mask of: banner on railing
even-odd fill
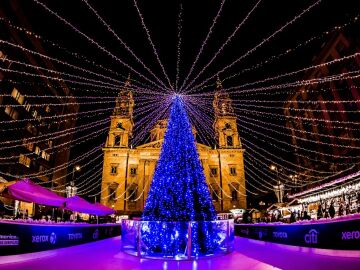
[[[282,244],[307,247],[342,250],[360,250],[360,219],[352,220],[333,222],[301,224],[268,225],[244,224],[235,225],[235,235],[248,238],[265,241]]]
[[[28,224],[6,223],[0,223],[0,255],[6,255],[17,254],[40,251],[75,245],[99,240],[120,235],[121,231],[120,224],[116,225],[93,225],[89,226],[79,225],[46,225]]]

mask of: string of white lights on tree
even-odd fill
[[[208,125],[210,124],[205,124]]]
[[[294,145],[294,146],[288,143],[274,138],[267,135],[266,134],[253,129],[254,128],[249,128],[241,124],[247,123],[258,127],[259,128],[265,129],[269,131],[273,131],[273,130],[269,129],[268,129],[263,126],[248,122],[243,120],[240,124],[242,129],[244,129],[242,131],[250,135],[250,134],[254,132],[267,138],[269,138],[275,141],[275,142],[279,142],[288,146],[304,150],[309,152],[327,156],[329,156],[337,158],[342,158],[346,159],[350,157],[348,156],[344,156],[334,155],[316,151],[314,150],[301,147]],[[346,148],[353,148],[358,149],[358,147],[346,146],[334,144],[330,144],[328,145],[341,147],[342,146]],[[276,148],[283,151],[288,151],[285,149],[281,148],[276,144],[270,144],[272,145]],[[290,134],[282,133],[278,131],[274,130],[274,131],[274,132],[287,136],[291,136]],[[312,159],[306,155],[302,155],[298,153],[293,154],[301,156],[305,158]],[[210,117],[207,121],[207,125],[210,125],[211,121]],[[206,121],[203,118],[202,121]],[[269,143],[268,139],[266,143]],[[248,130],[248,132],[245,131]],[[307,140],[310,141],[312,140]]]

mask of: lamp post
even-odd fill
[[[293,184],[297,184],[298,179],[298,175],[296,174],[293,175],[292,173],[290,176],[289,174],[290,179],[295,183]]]
[[[73,167],[72,174],[72,178],[69,186],[66,187],[66,191],[67,197],[72,197],[76,195],[77,191],[77,187],[76,187],[74,182],[75,178],[75,173],[76,171],[80,171],[81,169],[80,165],[76,165]]]
[[[276,172],[277,183],[278,184],[274,186],[274,190],[278,200],[278,203],[282,203],[283,201],[283,196],[284,186],[280,181],[279,175],[279,171],[277,167],[278,166],[276,166],[272,164],[270,167],[271,170]]]
[[[97,195],[88,195],[89,199],[90,197],[94,197],[94,203],[98,202],[97,201]]]

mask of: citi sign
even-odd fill
[[[305,242],[305,243],[310,244],[317,244],[318,242],[318,236],[319,232],[314,229],[312,229],[308,232],[310,233],[305,234],[304,238]]]

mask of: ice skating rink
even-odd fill
[[[119,269],[123,270],[140,269],[159,269],[168,270],[177,269],[181,270],[212,269],[218,270],[229,269],[251,269],[255,270],[274,269],[300,269],[307,270],[316,269],[327,270],[336,269],[345,270],[360,269],[360,252],[332,251],[295,247],[282,245],[236,237],[236,244],[234,252],[225,256],[209,259],[202,259],[195,261],[170,261],[141,259],[125,254],[120,251],[120,237],[117,237],[86,244],[48,251],[20,255],[4,256],[0,256],[0,270],[46,270],[70,270],[74,269],[79,270],[108,270]]]

